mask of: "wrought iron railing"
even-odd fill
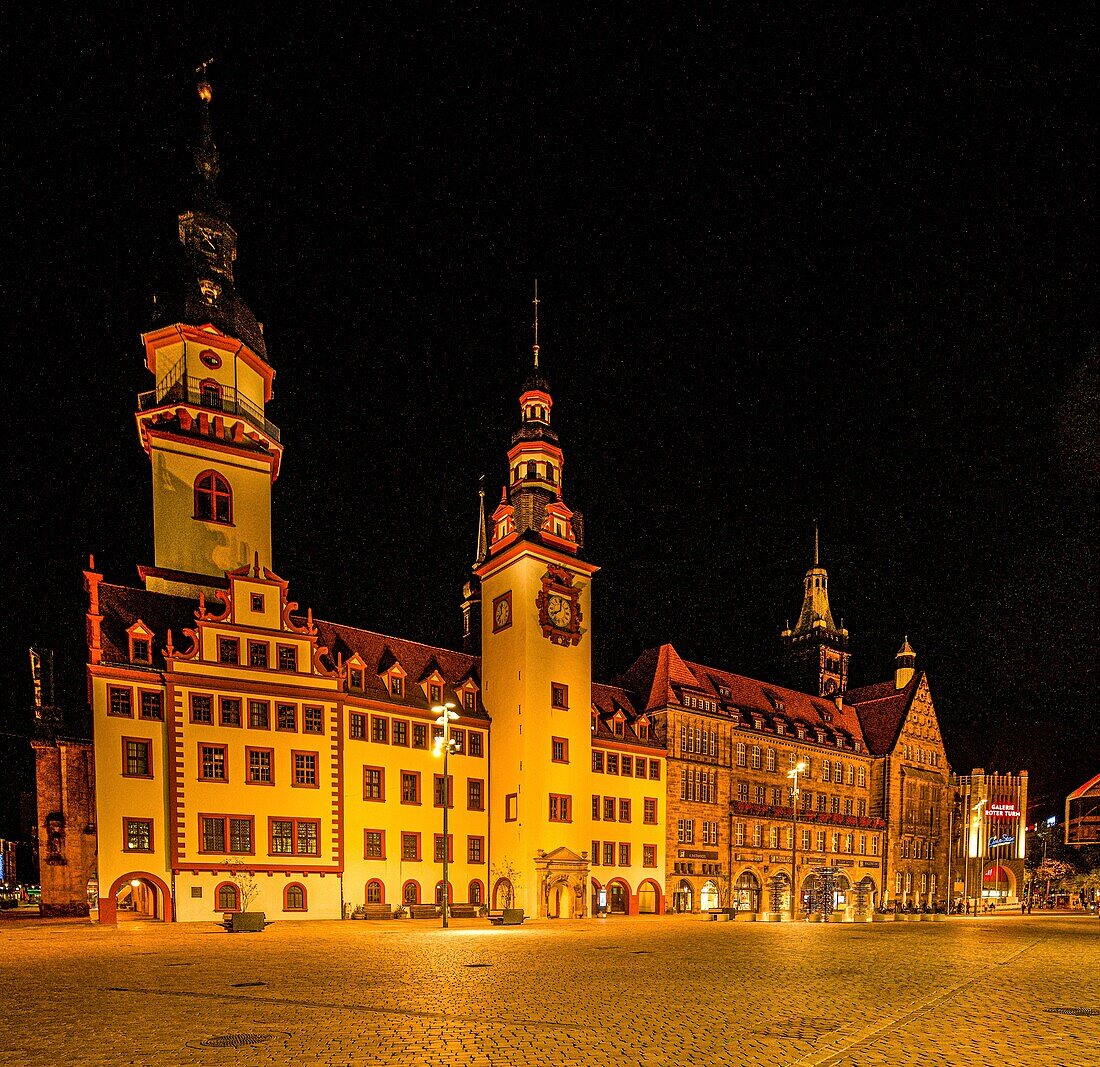
[[[143,411],[175,403],[182,403],[208,410],[240,416],[278,443],[282,439],[277,426],[266,418],[262,410],[233,387],[220,385],[216,388],[202,385],[204,381],[182,373],[182,359],[155,389],[138,395],[138,410]]]

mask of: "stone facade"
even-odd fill
[[[87,916],[89,912],[89,882],[94,880],[96,871],[95,778],[92,745],[88,741],[32,741],[35,753],[41,889],[41,915],[49,917]]]

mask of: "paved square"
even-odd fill
[[[998,917],[943,922],[846,925],[706,923],[689,916],[530,923],[520,928],[490,928],[481,921],[457,921],[448,932],[425,922],[280,922],[260,934],[228,935],[214,925],[123,922],[114,930],[80,922],[0,921],[1,1060],[11,1065],[306,1065],[646,1065],[780,1065],[856,1067],[867,1065],[1100,1065],[1100,924],[1095,917]],[[202,1043],[253,1034],[260,1043],[224,1048]],[[1088,1008],[1096,1015],[1053,1014],[1051,1008]]]

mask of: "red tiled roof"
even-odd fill
[[[848,697],[855,707],[870,751],[877,755],[885,755],[893,750],[912,701],[924,673],[917,671],[906,686],[899,691],[892,680],[850,691]]]
[[[592,703],[597,712],[597,728],[593,736],[601,740],[611,742],[627,742],[663,750],[664,744],[656,738],[655,733],[651,726],[649,739],[644,740],[639,737],[637,731],[637,720],[645,713],[637,708],[628,692],[620,687],[592,683]],[[626,718],[624,736],[615,735],[609,722],[620,709]]]
[[[727,717],[735,717],[737,711],[761,714],[769,724],[779,719],[792,725],[803,724],[812,731],[823,729],[831,740],[839,733],[848,741],[862,743],[864,739],[858,716],[847,699],[839,709],[834,700],[803,693],[718,669],[683,660],[670,644],[643,652],[621,680],[628,689],[638,694],[646,694],[646,709],[682,704],[682,691],[687,690],[713,700]],[[729,691],[728,697],[720,692],[720,687]]]
[[[401,703],[413,707],[428,708],[430,703],[417,681],[425,679],[437,666],[444,679],[444,701],[453,701],[462,717],[489,718],[479,699],[476,712],[465,711],[455,688],[472,675],[480,687],[478,657],[314,618],[321,643],[327,647],[331,666],[335,666],[337,655],[345,661],[357,653],[366,665],[365,695],[391,703]],[[393,697],[378,676],[395,663],[399,663],[408,678],[401,698]]]
[[[177,647],[188,644],[180,639],[184,628],[194,628],[198,602],[189,598],[100,582],[98,587],[99,595],[99,611],[102,616],[101,633],[103,661],[107,663],[124,663],[131,667],[127,630],[140,619],[154,633],[151,641],[152,669],[165,670],[163,651],[167,644],[167,630],[173,630],[173,640]]]

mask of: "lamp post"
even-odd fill
[[[450,793],[448,767],[452,741],[450,734],[450,723],[458,718],[453,703],[448,702],[441,705],[433,706],[432,711],[437,714],[436,725],[442,726],[443,734],[435,740],[433,751],[437,758],[442,752],[443,760],[443,855],[442,864],[443,872],[442,926],[447,929],[449,925],[448,831],[448,821]]]
[[[974,914],[977,915],[979,906],[982,900],[982,887],[984,879],[984,857],[986,846],[986,836],[983,830],[981,816],[981,809],[988,802],[988,797],[982,797],[972,807],[975,816],[972,822],[973,829],[976,836],[975,847],[979,861],[975,878],[975,897]]]
[[[791,872],[791,920],[794,921],[796,917],[796,896],[797,892],[796,871],[797,836],[798,832],[797,821],[799,797],[800,793],[798,781],[798,776],[806,770],[805,762],[800,761],[788,772],[787,777],[793,781],[790,793],[792,808],[792,849]]]

